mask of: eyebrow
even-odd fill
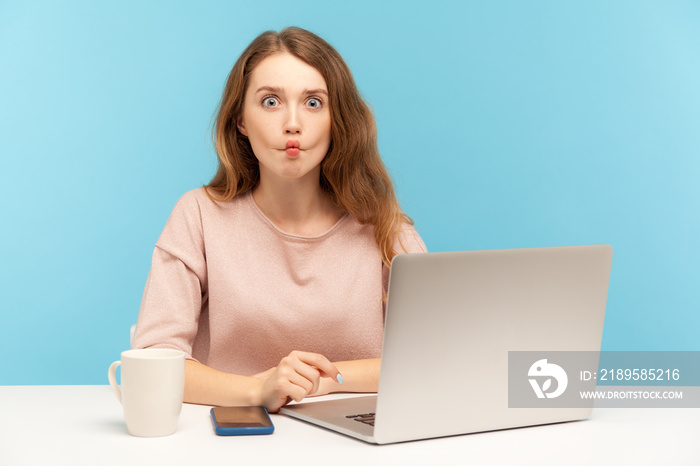
[[[264,91],[269,92],[281,93],[284,91],[282,87],[265,86],[261,86],[256,92],[256,94]],[[306,95],[313,94],[324,94],[328,97],[328,92],[323,89],[319,88],[317,89],[304,89],[302,93]]]

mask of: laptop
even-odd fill
[[[608,245],[582,246],[409,254],[398,255],[393,259],[389,281],[380,377],[377,395],[291,404],[279,410],[286,415],[372,443],[383,444],[585,419],[591,414],[593,404],[569,408],[508,408],[508,351],[600,351],[613,249]]]

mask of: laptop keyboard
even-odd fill
[[[374,426],[375,420],[375,413],[365,413],[367,414],[362,414],[350,415],[346,416],[346,418],[353,419],[356,421],[372,426]]]

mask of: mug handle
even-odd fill
[[[117,383],[116,378],[116,371],[117,367],[121,365],[121,361],[114,361],[110,366],[108,372],[108,378],[111,386],[116,396],[120,403],[122,402],[121,392]]]

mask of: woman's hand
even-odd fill
[[[292,400],[300,401],[309,395],[317,394],[321,377],[327,377],[339,383],[343,380],[337,368],[323,355],[298,351],[294,351],[281,360],[278,366],[253,376],[264,381],[261,391],[261,404],[265,406],[269,412],[274,413]]]

